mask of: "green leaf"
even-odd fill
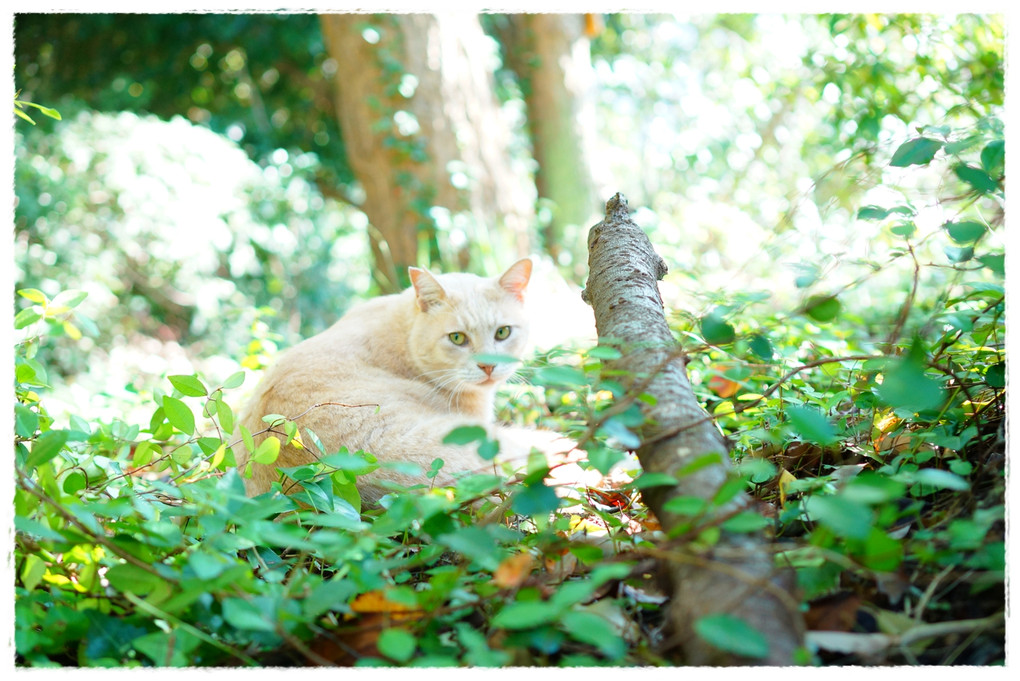
[[[276,437],[272,435],[267,435],[263,441],[257,447],[251,457],[252,461],[259,464],[269,465],[275,463],[279,455],[281,447],[281,441]]]
[[[804,441],[825,446],[836,442],[838,438],[834,427],[822,413],[814,408],[801,406],[789,406],[786,411],[791,425]]]
[[[86,291],[74,290],[66,290],[61,292],[54,298],[50,304],[51,307],[61,307],[71,309],[76,307],[87,298],[88,294]]]
[[[818,321],[825,322],[835,319],[841,311],[841,304],[837,297],[833,296],[825,296],[817,295],[809,298],[805,305],[805,311],[809,316]]]
[[[903,547],[901,542],[893,538],[878,528],[873,528],[865,541],[861,551],[854,553],[862,564],[868,568],[881,572],[892,572],[899,566],[903,558]]]
[[[1004,164],[1004,159],[1005,151],[1004,140],[993,140],[986,145],[982,150],[980,156],[982,167],[987,173],[995,175],[1001,174]]]
[[[573,388],[583,387],[587,385],[587,379],[583,371],[572,367],[564,366],[547,366],[536,369],[533,381],[535,385],[554,386]]]
[[[443,444],[450,444],[465,445],[474,442],[483,441],[488,438],[488,433],[484,427],[475,425],[457,427],[444,437]]]
[[[45,116],[58,120],[62,120],[60,113],[55,109],[51,108],[32,102],[20,100],[16,100],[16,104],[20,107],[28,106],[36,109]],[[22,115],[22,116],[34,124],[29,117]]]
[[[768,655],[769,649],[766,637],[743,620],[734,616],[726,614],[704,616],[694,622],[695,632],[704,640],[716,648],[741,656],[753,658],[763,658]]]
[[[494,627],[506,629],[529,629],[558,620],[562,612],[562,606],[544,601],[515,601],[504,606],[491,622]]]
[[[692,474],[704,468],[715,465],[721,465],[724,460],[724,456],[719,453],[711,452],[699,456],[685,465],[675,474],[679,478]],[[667,475],[663,473],[656,473],[652,475]],[[641,477],[649,474],[644,473]],[[661,483],[665,485],[671,483]]]
[[[718,309],[702,318],[701,323],[702,336],[708,344],[715,345],[720,345],[732,342],[735,338],[735,331],[732,325],[725,321]]]
[[[194,397],[203,397],[207,395],[208,391],[202,382],[194,375],[172,375],[167,377],[172,385],[184,395]]]
[[[18,312],[14,320],[14,329],[22,329],[38,321],[43,318],[43,314],[34,307],[29,307]]]
[[[489,461],[495,458],[499,451],[500,446],[498,440],[491,439],[487,439],[478,446],[477,454],[484,460]]]
[[[883,379],[877,390],[879,397],[888,405],[894,408],[902,408],[917,412],[938,407],[945,398],[938,382],[925,374],[922,362],[923,352],[916,342],[912,352],[883,374]]]
[[[842,496],[830,496],[819,494],[815,494],[804,500],[804,510],[811,519],[827,527],[839,536],[857,539],[865,539],[870,532],[873,524],[872,514],[867,506],[856,502]]]
[[[506,651],[490,648],[486,635],[472,627],[468,622],[460,621],[454,625],[458,640],[465,648],[467,652],[464,658],[464,663],[471,667],[504,667],[511,663],[511,655]]]
[[[770,341],[764,334],[754,334],[749,340],[749,349],[763,361],[771,361],[774,356],[774,350]]]
[[[606,421],[599,430],[601,434],[614,438],[621,446],[629,450],[637,449],[641,444],[640,438],[634,433],[618,418],[612,417]]]
[[[25,384],[41,387],[49,387],[47,383],[48,378],[46,370],[44,366],[34,359],[19,359],[16,368],[15,375],[16,381]]]
[[[970,485],[966,480],[951,472],[932,468],[925,468],[913,472],[912,477],[914,482],[942,489],[948,489],[958,491],[965,491],[969,489]]]
[[[174,667],[187,667],[192,658],[193,651],[201,643],[201,639],[196,636],[186,628],[176,628],[172,635],[161,630],[157,630],[131,640],[131,646],[151,659],[157,666]]]
[[[847,482],[841,493],[842,497],[854,503],[872,505],[890,502],[902,497],[906,490],[903,483],[883,475],[869,471],[863,471],[857,476]]]
[[[983,236],[987,231],[985,226],[979,223],[971,221],[964,221],[962,222],[948,222],[943,225],[952,240],[961,245],[973,243]]]
[[[706,500],[695,496],[680,495],[669,499],[663,506],[663,510],[667,512],[685,516],[696,516],[704,512],[708,504]]]
[[[1004,276],[1004,253],[997,253],[980,256],[976,259],[985,267],[990,269],[999,276]]]
[[[26,289],[21,289],[17,291],[18,294],[32,302],[41,305],[45,307],[48,303],[48,299],[46,295],[37,289],[31,288]]]
[[[890,230],[894,235],[903,237],[904,238],[908,238],[916,232],[916,224],[912,221],[902,221],[893,226]]]
[[[907,167],[911,165],[925,165],[931,162],[936,154],[943,146],[943,142],[931,138],[919,137],[901,144],[893,154],[890,165],[896,167]]]
[[[954,263],[959,263],[969,261],[974,255],[974,250],[973,246],[961,247],[946,246],[944,249],[945,254],[950,261]]]
[[[1005,372],[1006,366],[1004,362],[1000,362],[987,368],[984,374],[986,384],[990,387],[998,389],[1005,388]]]
[[[287,417],[281,414],[267,414],[262,417],[261,421],[267,424],[269,428],[277,428],[290,421]]]
[[[616,348],[605,345],[599,345],[588,350],[587,357],[595,359],[606,360],[614,360],[622,357],[622,353]]]
[[[239,598],[225,598],[222,603],[222,610],[223,618],[232,626],[238,629],[247,630],[271,632],[275,631],[276,626],[270,615],[272,610],[263,610],[258,603]],[[267,600],[257,598],[253,601]]]
[[[466,526],[454,532],[444,534],[438,537],[437,541],[469,559],[477,562],[483,569],[494,570],[499,566],[500,554],[495,540],[483,527],[473,526]]]
[[[87,484],[87,479],[84,473],[74,470],[65,477],[62,484],[62,488],[65,493],[70,495],[74,495],[85,488]]]
[[[617,464],[626,459],[626,454],[612,447],[591,445],[586,451],[589,463],[597,470],[604,475],[608,475],[609,471]]]
[[[643,490],[649,488],[659,486],[675,486],[678,480],[673,476],[663,472],[659,472],[645,471],[630,484],[635,488]]]
[[[965,138],[955,141],[947,143],[944,148],[946,153],[950,155],[958,155],[977,145],[982,140],[979,136],[972,135]]]
[[[878,206],[870,205],[858,209],[857,218],[863,220],[881,220],[886,218],[890,214],[889,210]]]
[[[196,577],[203,581],[213,579],[223,573],[231,564],[219,554],[199,550],[191,554],[188,560],[188,564],[194,572]]]
[[[43,540],[57,542],[63,542],[67,540],[67,537],[53,529],[37,521],[27,517],[19,515],[14,515],[14,526],[17,531],[26,533]]]
[[[32,554],[25,555],[25,562],[21,572],[21,580],[26,590],[33,591],[42,579],[45,574],[47,569],[47,565],[39,556]]]
[[[155,443],[147,439],[139,442],[135,448],[135,453],[132,459],[132,466],[139,468],[150,465],[154,459],[163,455],[162,449]]]
[[[741,512],[729,518],[722,523],[722,528],[728,532],[741,533],[747,533],[760,531],[769,525],[769,521],[764,517],[756,513],[750,512]]]
[[[238,371],[227,378],[223,383],[222,387],[225,389],[231,389],[239,387],[244,383],[245,377],[245,371]]]
[[[194,434],[195,430],[195,420],[194,415],[190,408],[179,399],[169,396],[164,396],[162,403],[163,409],[169,423],[183,433],[190,436]]]
[[[221,399],[217,399],[215,402],[216,411],[220,426],[225,433],[232,433],[234,424],[234,415],[232,410],[228,404]]]
[[[585,564],[598,564],[603,560],[604,556],[602,551],[599,547],[585,544],[573,544],[568,547],[568,551]]]
[[[970,475],[974,471],[974,466],[970,462],[958,459],[950,459],[947,464],[953,473],[962,477]]]
[[[619,632],[607,621],[592,612],[574,610],[566,612],[560,620],[562,628],[574,639],[596,647],[605,655],[611,659],[619,658],[627,651],[627,645],[621,637]]]
[[[985,171],[966,164],[958,164],[952,169],[958,178],[970,186],[977,191],[983,193],[990,193],[996,191],[999,187],[998,182],[989,176]]]
[[[746,481],[741,477],[730,477],[717,489],[711,500],[712,505],[717,506],[721,506],[727,503],[743,492],[747,489]]]
[[[540,479],[530,485],[522,485],[514,495],[512,505],[513,510],[522,515],[534,516],[548,513],[559,507],[560,501],[554,489],[545,485]]]
[[[339,452],[320,458],[321,462],[328,467],[337,469],[356,476],[366,475],[378,469],[380,466],[374,459],[370,460],[369,456],[360,452],[355,454],[349,453],[345,448]]]
[[[511,364],[520,362],[521,360],[512,356],[501,354],[486,354],[482,353],[471,356],[476,362],[486,364]]]
[[[34,436],[39,427],[39,415],[30,408],[22,404],[15,404],[15,432],[18,437],[25,438],[30,438]]]
[[[255,450],[255,445],[253,437],[247,427],[242,424],[239,428],[243,443],[247,451],[250,453]]]
[[[34,441],[30,453],[26,462],[26,466],[29,470],[33,470],[57,456],[68,440],[69,432],[64,430],[50,430],[42,435]]]
[[[379,652],[383,655],[399,663],[407,663],[414,654],[417,647],[417,638],[407,630],[395,629],[384,629],[378,636],[377,645]]]
[[[160,577],[133,564],[124,563],[113,566],[107,571],[105,576],[111,586],[119,592],[127,592],[139,595],[145,595],[161,586],[165,582]]]

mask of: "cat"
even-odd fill
[[[500,460],[523,460],[536,442],[549,451],[555,438],[545,434],[531,439],[520,430],[496,426],[493,421],[495,391],[515,370],[514,363],[493,361],[483,355],[501,355],[520,360],[527,346],[529,322],[524,299],[533,268],[529,258],[516,262],[499,277],[486,278],[464,273],[434,274],[423,268],[408,268],[412,285],[401,293],[383,296],[355,305],[329,329],[290,348],[264,375],[238,421],[253,433],[265,430],[264,414],[278,414],[293,418],[301,429],[315,432],[329,455],[344,447],[350,452],[362,450],[376,456],[380,464],[397,461],[415,463],[424,471],[420,476],[382,468],[357,479],[362,501],[372,506],[388,491],[378,483],[386,479],[404,486],[433,483],[425,475],[437,457],[445,462],[434,484],[449,485],[456,475],[469,472],[494,472],[494,467],[479,456],[475,445],[443,444],[443,438],[458,426],[481,425],[500,443]],[[280,476],[276,469],[312,463],[317,455],[303,431],[304,448],[283,445],[275,465],[252,464],[252,476],[244,479],[248,496],[265,493]],[[238,458],[243,471],[247,452]]]

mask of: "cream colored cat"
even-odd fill
[[[494,392],[514,371],[513,363],[488,363],[475,359],[476,355],[507,355],[519,359],[524,351],[529,329],[523,301],[533,265],[524,258],[496,279],[458,273],[433,275],[425,269],[409,268],[412,286],[401,293],[377,298],[355,306],[330,328],[288,350],[264,376],[239,421],[253,433],[266,429],[261,417],[272,413],[296,418],[300,428],[313,430],[329,455],[342,448],[373,453],[381,463],[396,461],[413,462],[427,472],[436,457],[446,462],[436,483],[448,484],[456,473],[493,470],[493,465],[479,457],[475,445],[442,444],[443,437],[461,425],[483,425],[500,441],[500,459],[523,458],[531,448],[517,432],[492,425]],[[253,476],[244,480],[249,496],[266,492],[279,475],[275,468],[311,463],[314,449],[284,446],[275,465],[252,465]],[[385,491],[376,484],[384,478],[405,485],[431,482],[424,476],[410,476],[382,468],[357,480],[364,501],[375,502]],[[247,455],[241,455],[238,461],[243,470]]]

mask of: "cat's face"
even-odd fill
[[[524,292],[530,277],[531,260],[522,260],[511,267],[501,278],[483,278],[468,274],[451,274],[433,275],[424,270],[412,269],[416,307],[409,340],[411,359],[421,379],[450,392],[490,391],[513,374],[518,362],[495,362],[493,355],[520,359],[525,351],[529,326],[523,301]]]

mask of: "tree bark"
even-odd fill
[[[642,443],[636,453],[645,472],[663,472],[677,478],[677,485],[647,488],[642,493],[645,504],[655,513],[667,535],[685,519],[666,510],[667,501],[681,495],[710,500],[728,477],[728,445],[697,401],[687,377],[683,353],[667,324],[656,282],[668,271],[664,262],[654,250],[647,236],[630,218],[626,201],[619,193],[606,204],[605,218],[588,232],[589,278],[581,297],[593,307],[600,343],[618,348],[623,355],[609,367],[630,377],[631,388],[655,397],[653,405],[642,403],[646,423],[637,433]],[[803,624],[794,599],[789,595],[791,573],[776,569],[771,549],[762,537],[722,533],[720,540],[708,549],[672,545],[666,566],[672,586],[669,616],[674,638],[687,664],[791,664],[796,650],[803,645]],[[725,612],[741,619],[764,635],[769,645],[768,657],[760,659],[743,658],[714,648],[695,634],[694,626],[699,618]],[[715,462],[684,475],[683,468],[702,457],[715,455]],[[748,505],[749,499],[742,494],[720,511],[725,512]]]
[[[509,14],[509,26],[505,34],[507,64],[516,73],[521,85],[528,112],[528,124],[536,166],[535,181],[539,198],[548,201],[551,215],[549,223],[543,227],[543,246],[558,264],[569,267],[582,277],[584,256],[581,239],[582,229],[597,217],[597,195],[588,150],[594,146],[590,138],[595,128],[593,81],[589,41],[584,32],[584,16],[579,14]]]
[[[369,219],[377,282],[386,293],[405,287],[407,266],[424,264],[469,268],[471,256],[484,252],[508,253],[520,258],[530,253],[529,227],[533,222],[534,190],[526,174],[511,163],[509,123],[501,115],[486,54],[493,51],[475,15],[460,13],[387,15],[329,14],[320,17],[326,47],[338,66],[334,84],[339,121],[350,164],[364,191],[363,211]],[[431,209],[442,206],[457,218],[444,235]]]

